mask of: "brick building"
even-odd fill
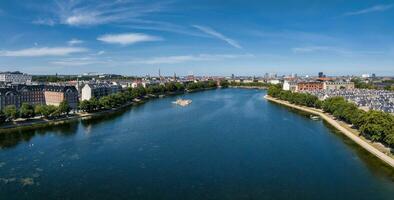
[[[62,101],[66,100],[72,109],[76,109],[78,105],[78,93],[77,89],[73,86],[58,86],[50,85],[45,87],[45,89],[44,93],[46,105],[53,105],[58,106]]]
[[[324,83],[322,82],[301,82],[297,83],[297,91],[306,91],[323,90],[324,88]]]
[[[46,104],[45,97],[44,93],[45,89],[44,85],[23,85],[18,90],[20,94],[21,98],[21,103],[27,103],[31,105],[42,105]]]

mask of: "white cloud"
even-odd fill
[[[139,33],[125,33],[123,34],[109,34],[103,35],[98,37],[97,40],[107,43],[111,44],[115,44],[128,45],[137,43],[141,42],[145,42],[158,41],[162,40],[162,38],[145,34]]]
[[[173,64],[186,62],[201,61],[212,61],[230,59],[242,58],[249,57],[253,57],[253,55],[249,54],[200,54],[198,55],[182,55],[176,56],[156,57],[143,59],[139,59],[131,61],[128,63],[137,64]]]
[[[66,18],[64,22],[69,25],[90,25],[99,23],[97,17],[94,13],[89,13],[87,14],[83,14],[70,16]]]
[[[42,25],[53,26],[55,25],[55,21],[52,19],[37,19],[32,22],[33,24]]]
[[[381,12],[386,11],[392,8],[393,8],[394,4],[390,4],[388,5],[377,5],[364,9],[356,11],[350,12],[345,13],[344,16],[349,16],[365,14],[375,12]]]
[[[160,21],[142,20],[133,20],[133,24],[121,25],[117,25],[118,27],[125,28],[129,28],[135,30],[135,29],[140,30],[151,30],[179,34],[198,37],[203,37],[208,38],[212,36],[206,34],[206,33],[202,32],[194,27],[177,25],[172,23]]]
[[[71,26],[87,26],[113,23],[121,23],[127,21],[133,20],[151,13],[161,12],[165,7],[167,3],[163,2],[152,2],[148,3],[145,1],[127,0],[107,1],[85,0],[86,1],[76,0],[71,1],[67,0],[59,0],[49,5],[49,8],[44,9],[40,9],[41,13],[46,15],[46,18],[40,18],[32,23],[50,25],[59,24],[63,24]]]
[[[88,50],[84,48],[66,47],[44,47],[42,48],[30,48],[18,50],[14,50],[10,51],[8,50],[4,50],[0,51],[0,56],[15,57],[30,57],[51,56],[64,56],[75,53],[85,52]]]
[[[50,62],[50,64],[65,66],[82,66],[96,64],[103,64],[107,63],[107,62],[100,60],[97,59],[93,57],[82,57],[78,58],[70,58],[58,60]]]
[[[84,41],[77,39],[73,38],[75,39],[72,39],[66,43],[69,43],[67,44],[71,46],[80,44],[84,43]]]
[[[243,49],[242,48],[237,41],[234,40],[225,36],[222,34],[216,31],[211,28],[203,26],[197,25],[193,25],[193,27],[194,27],[205,33],[221,40],[224,41],[230,45],[236,48],[241,49]]]

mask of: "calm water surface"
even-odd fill
[[[394,174],[392,170],[320,121],[313,121],[303,114],[263,100],[264,91],[235,89],[221,89],[184,95],[194,101],[190,106],[182,108],[170,103],[178,97],[170,97],[151,101],[122,113],[100,119],[79,121],[59,127],[9,134],[0,136],[0,199],[198,199],[394,199]]]

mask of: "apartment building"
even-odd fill
[[[11,105],[15,105],[18,109],[19,108],[21,104],[20,97],[19,93],[14,89],[12,88],[0,88],[0,110],[2,110],[7,106]]]
[[[1,72],[0,75],[0,82],[10,83],[19,84],[31,83],[32,77],[31,75],[25,74],[18,71],[14,71],[16,72]]]
[[[312,81],[308,82],[301,82],[297,83],[297,91],[306,91],[323,90],[324,88],[324,84],[323,82],[315,81]]]
[[[351,90],[355,88],[355,86],[353,82],[337,81],[326,81],[325,83],[324,81],[324,86],[323,86],[325,90],[335,90],[342,89]]]
[[[72,109],[76,109],[78,105],[78,93],[77,89],[73,86],[67,86],[47,85],[49,86],[45,86],[45,90],[44,93],[46,105],[53,105],[58,106],[62,101],[66,100]]]
[[[81,100],[89,100],[92,98],[97,98],[97,99],[101,97],[116,93],[121,91],[121,89],[122,89],[120,85],[113,85],[105,83],[87,83],[82,89]]]

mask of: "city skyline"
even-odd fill
[[[216,75],[262,75],[266,73],[314,75],[320,70],[330,75],[360,75],[364,73],[390,76],[394,75],[394,52],[392,35],[394,31],[389,20],[394,17],[394,4],[389,1],[333,1],[329,2],[301,1],[296,2],[286,1],[269,2],[251,1],[247,3],[236,1],[227,2],[217,1],[134,1],[122,0],[110,2],[76,1],[44,1],[0,2],[0,24],[4,27],[0,35],[1,42],[0,47],[0,71],[13,71],[17,70],[33,74],[80,74],[86,72],[111,73],[129,75],[157,74],[159,67],[165,75],[177,74]]]

